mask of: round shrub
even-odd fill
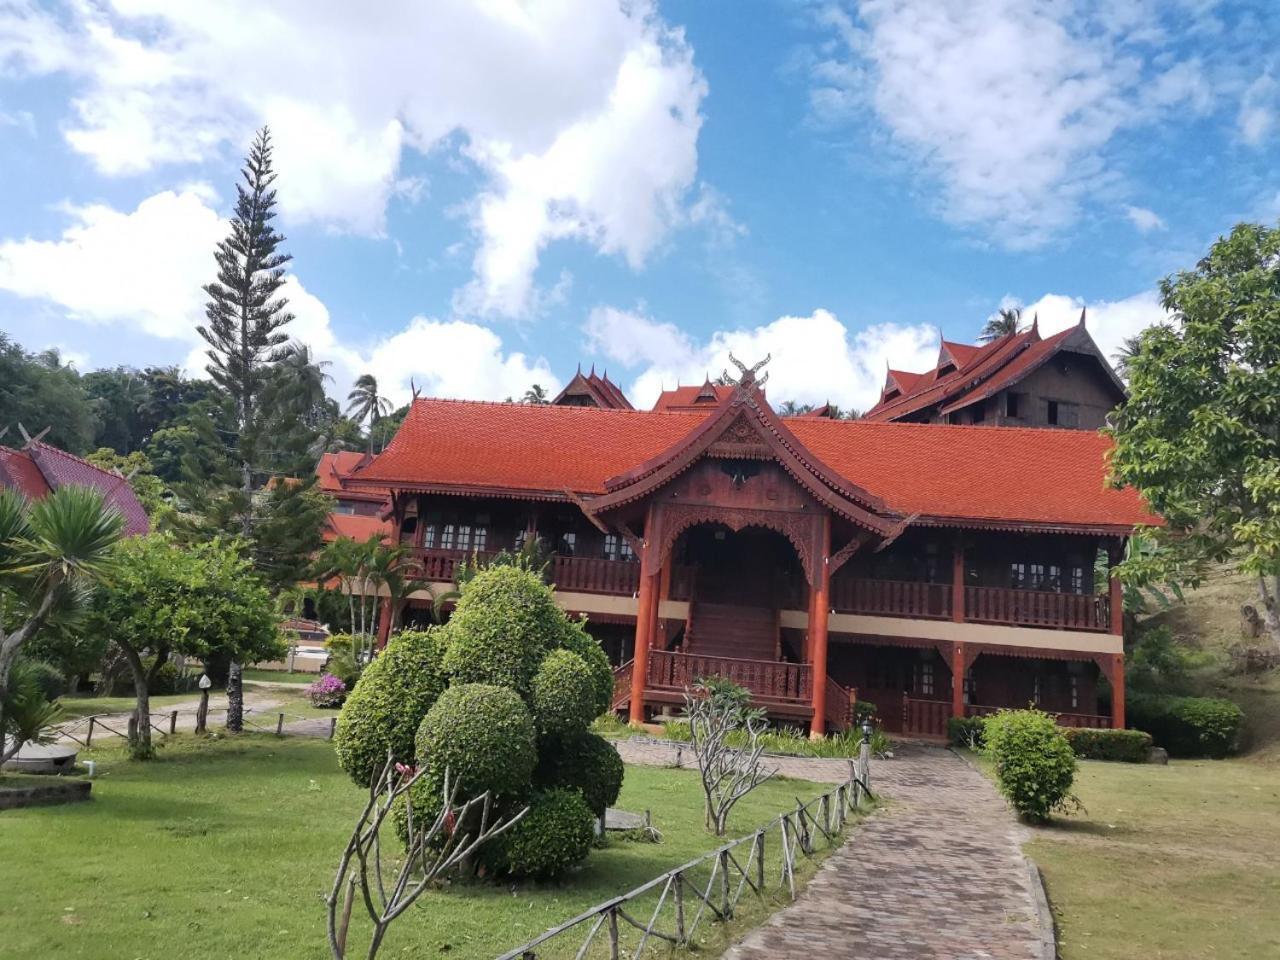
[[[1070,812],[1079,806],[1079,802],[1070,792],[1076,769],[1076,757],[1070,745],[1050,715],[1036,710],[1003,710],[984,720],[985,749],[993,760],[1000,789],[1019,814],[1033,821],[1046,821],[1052,811]]]
[[[365,785],[384,767],[389,749],[397,759],[408,761],[413,756],[414,738],[423,718],[444,689],[442,630],[435,628],[424,631],[405,631],[393,636],[387,646],[364,671],[347,697],[336,726],[334,741],[339,763],[357,784]]]
[[[1236,749],[1244,716],[1239,706],[1228,700],[1213,698],[1158,695],[1131,696],[1128,707],[1128,720],[1135,726],[1150,733],[1156,744],[1165,748],[1172,757],[1224,757]]]
[[[464,585],[456,608],[446,628],[448,643],[444,666],[454,683],[482,683],[513,688],[522,696],[527,696],[533,676],[543,658],[563,634],[566,616],[556,604],[550,589],[533,572],[509,565],[499,565],[482,570]]]
[[[540,786],[569,788],[578,790],[595,816],[601,816],[606,808],[616,803],[623,783],[625,767],[616,747],[606,739],[590,732],[581,732],[543,742],[541,761],[535,778]]]
[[[569,868],[586,858],[593,842],[595,818],[582,796],[576,789],[550,789],[535,795],[528,811],[518,823],[494,842],[494,848],[487,859],[498,869],[518,877],[553,878],[563,875]]]
[[[54,701],[66,691],[66,680],[61,671],[51,664],[40,660],[29,660],[27,664],[35,683],[44,699],[48,701]]]
[[[607,712],[613,704],[614,682],[613,669],[606,654],[599,644],[586,630],[582,621],[575,621],[567,618],[559,640],[559,646],[578,655],[590,670],[594,690],[593,709],[593,718]]]
[[[522,796],[528,791],[537,757],[537,745],[533,721],[525,704],[515,692],[507,688],[483,684],[453,685],[441,695],[421,723],[416,738],[418,760],[429,769],[423,779],[443,786],[445,770],[449,772],[450,784],[458,783],[460,799],[467,799],[491,790],[498,797]]]
[[[581,657],[570,650],[554,650],[545,657],[532,681],[530,699],[533,714],[539,733],[543,735],[564,734],[586,729],[597,715],[595,689],[591,670]]]

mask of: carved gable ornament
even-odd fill
[[[775,456],[771,447],[762,434],[759,422],[743,409],[710,445],[707,450],[707,456],[715,458],[746,459],[771,459]]]

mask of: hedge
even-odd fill
[[[397,759],[408,760],[413,756],[415,735],[424,716],[442,692],[445,685],[442,664],[444,649],[442,632],[438,627],[423,631],[405,631],[392,636],[387,646],[365,669],[348,696],[337,721],[334,742],[339,763],[357,784],[364,786],[383,768],[389,749]]]
[[[592,719],[608,711],[613,704],[614,680],[613,668],[606,654],[600,645],[586,630],[582,621],[569,620],[566,616],[566,621],[560,633],[558,644],[562,649],[569,650],[581,657],[591,672],[595,693]]]
[[[1077,757],[1085,759],[1137,763],[1144,763],[1148,761],[1152,745],[1152,735],[1139,730],[1125,729],[1106,729],[1064,728],[1063,733]]]
[[[984,745],[984,717],[950,717],[947,721],[947,734],[949,743],[953,746],[973,749],[980,748]]]
[[[1003,710],[984,719],[986,753],[993,759],[1000,789],[1020,815],[1034,821],[1046,821],[1052,811],[1069,812],[1078,806],[1078,800],[1070,793],[1076,769],[1076,758],[1067,740],[1050,715],[1036,710]]]
[[[1139,728],[1150,732],[1156,744],[1166,749],[1172,757],[1223,757],[1236,750],[1244,715],[1236,704],[1224,699],[1159,695],[1131,695],[1127,710],[1128,720]]]
[[[594,681],[590,667],[576,653],[562,649],[553,651],[544,658],[531,684],[530,704],[538,732],[543,735],[569,733],[588,728],[600,711],[596,711]]]
[[[527,793],[537,758],[537,747],[533,721],[525,704],[512,689],[485,684],[462,684],[449,687],[430,709],[419,728],[416,741],[418,759],[429,771],[425,779],[442,786],[446,769],[459,790],[458,797],[471,798],[490,790],[498,798],[519,797]]]
[[[528,811],[520,821],[492,844],[493,849],[486,852],[485,860],[498,870],[518,877],[553,878],[563,875],[568,869],[587,857],[594,839],[595,817],[581,794],[577,790],[556,788],[535,795]]]
[[[535,775],[535,783],[544,788],[557,786],[576,789],[581,792],[588,806],[596,816],[602,815],[605,809],[617,801],[624,778],[624,764],[615,746],[604,738],[590,732],[583,732],[543,742],[540,748],[541,759]]]

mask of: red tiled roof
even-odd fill
[[[346,482],[368,458],[365,452],[340,451],[322,454],[317,464],[316,471],[319,489],[337,499],[350,499],[366,501],[389,499],[390,491],[366,488],[354,489],[348,486]]]
[[[38,499],[57,489],[68,486],[90,487],[100,492],[106,502],[120,513],[124,521],[123,531],[126,536],[143,535],[150,530],[149,518],[126,478],[102,469],[80,458],[47,444],[33,440],[21,450],[0,448],[3,468],[0,472],[0,485],[11,485],[20,490],[29,498]]]
[[[359,541],[365,541],[375,534],[386,540],[390,538],[393,532],[391,524],[375,516],[348,514],[334,512],[328,515],[322,535],[323,541],[328,542],[342,538],[347,538]]]
[[[1110,441],[1089,431],[842,421],[817,418],[790,418],[785,422],[798,439],[840,477],[882,499],[894,512],[992,523],[1124,527],[1152,520],[1135,491],[1107,488],[1104,459]],[[584,407],[532,406],[445,400],[417,400],[392,444],[359,474],[358,483],[374,482],[395,488],[476,491],[531,497],[560,497],[566,489],[587,496],[604,494],[606,479],[620,475],[666,451],[705,421],[704,414],[607,410]]]
[[[683,386],[670,390],[663,390],[652,409],[656,411],[683,412],[713,410],[719,402],[732,394],[734,387],[716,385],[708,383],[698,386]]]

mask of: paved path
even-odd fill
[[[827,860],[794,905],[784,908],[725,954],[725,960],[793,958],[880,960],[1036,960],[1041,956],[1035,897],[1020,847],[1024,833],[987,778],[946,750],[906,745],[898,749],[896,760],[872,762],[872,787],[890,801],[856,830],[851,839]],[[783,774],[837,782],[848,775],[844,761],[779,759]],[[669,745],[621,742],[620,751],[630,763],[670,763],[675,753]]]

